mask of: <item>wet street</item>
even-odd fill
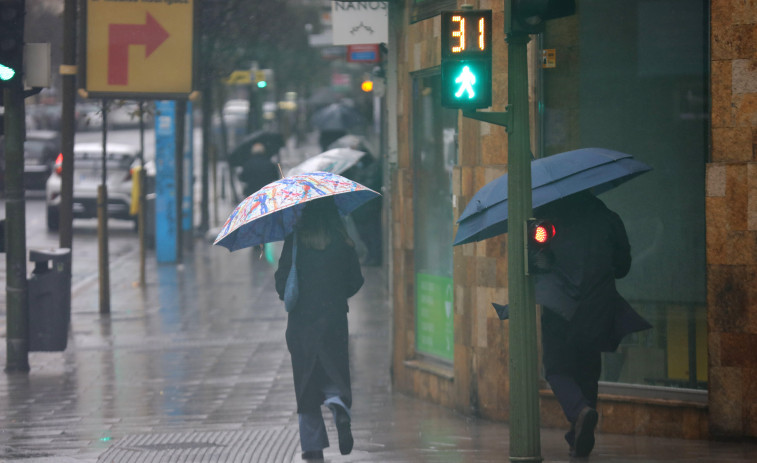
[[[110,315],[100,315],[95,223],[88,221],[75,221],[71,327],[66,352],[29,353],[30,373],[0,374],[0,462],[22,461],[26,463],[215,462],[301,462],[292,372],[284,335],[287,316],[273,286],[274,265],[248,249],[230,253],[224,248],[210,246],[215,234],[195,238],[185,251],[183,264],[157,264],[153,250],[147,253],[146,288],[139,287],[138,239],[128,223],[110,223]],[[332,446],[324,451],[326,462],[508,462],[509,425],[475,418],[391,391],[391,316],[387,284],[382,268],[363,267],[366,284],[350,302],[350,347],[353,390],[353,430],[355,445],[351,456],[340,456],[333,421],[326,420]],[[744,463],[757,461],[757,445],[599,434],[590,462],[673,462]],[[42,197],[27,197],[27,247],[57,247],[57,234],[45,231]],[[542,456],[546,462],[570,462],[562,429],[541,429]],[[6,358],[5,292],[0,297],[0,357]],[[234,206],[227,198],[210,215],[225,218]],[[0,274],[4,277],[6,259],[1,259]]]
[[[285,312],[273,288],[273,266],[247,250],[232,253],[209,245],[209,239],[196,239],[182,266],[155,264],[155,258],[148,259],[148,286],[138,288],[138,259],[135,251],[111,262],[111,316],[98,314],[98,280],[81,282],[73,293],[72,326],[67,350],[62,353],[30,353],[30,373],[0,375],[0,461],[49,462],[299,462],[300,455],[291,368],[284,338]],[[339,455],[333,423],[326,421],[332,445],[325,452],[326,461],[409,462],[508,462],[508,425],[465,416],[391,391],[390,368],[390,318],[386,285],[379,267],[365,267],[366,285],[350,302],[350,345],[354,395],[353,424],[355,447],[351,456]],[[600,435],[591,462],[754,462],[757,445]],[[569,461],[561,430],[542,429],[542,457],[549,462]],[[0,345],[0,355],[5,356],[5,342]]]

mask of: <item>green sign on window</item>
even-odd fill
[[[419,352],[442,358],[446,360],[453,360],[454,333],[453,328],[453,278],[419,273],[416,276],[416,344]]]

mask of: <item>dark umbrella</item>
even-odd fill
[[[584,190],[591,190],[596,194],[609,190],[652,169],[647,165],[634,159],[628,154],[601,148],[587,148],[557,154],[531,161],[532,189],[532,206],[536,208],[556,200]],[[506,174],[483,186],[473,197],[458,220],[459,225],[453,245],[458,245],[482,240],[507,232],[508,206],[508,175]]]
[[[361,125],[364,120],[363,116],[356,110],[343,104],[335,103],[315,111],[311,117],[310,122],[313,127],[321,131],[348,131]]]
[[[373,154],[372,150],[369,148],[369,144],[366,138],[362,136],[352,134],[348,134],[341,137],[330,144],[326,149],[343,148],[350,148],[354,150],[362,151],[366,153]]]
[[[283,137],[280,133],[265,130],[261,130],[252,133],[241,140],[237,145],[230,153],[228,157],[229,164],[240,165],[244,163],[252,154],[251,148],[256,143],[262,143],[265,148],[265,155],[270,156],[277,153],[281,147],[285,145]]]
[[[319,107],[327,105],[338,101],[342,99],[344,95],[342,92],[339,92],[329,87],[321,87],[313,92],[313,93],[307,100],[308,105],[311,107]]]

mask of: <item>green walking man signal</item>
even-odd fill
[[[24,0],[4,0],[0,2],[0,88],[7,86],[11,82],[20,79],[23,53]]]
[[[467,92],[467,98],[471,99],[475,97],[475,93],[473,87],[476,82],[476,76],[471,71],[469,66],[465,65],[462,70],[458,76],[455,80],[455,83],[458,84],[458,90],[455,94],[455,98],[461,98],[463,94]]]
[[[491,106],[492,99],[491,36],[491,10],[466,10],[462,11],[442,11],[442,37],[441,41],[442,73],[441,79],[442,83],[442,106],[447,108],[470,109],[485,108]]]

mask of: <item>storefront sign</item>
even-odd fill
[[[453,278],[419,273],[416,276],[416,345],[419,352],[448,360],[453,360],[454,333],[453,328]]]
[[[364,2],[348,2],[332,1],[333,43],[337,45],[369,44],[388,43],[388,2],[384,1]]]

